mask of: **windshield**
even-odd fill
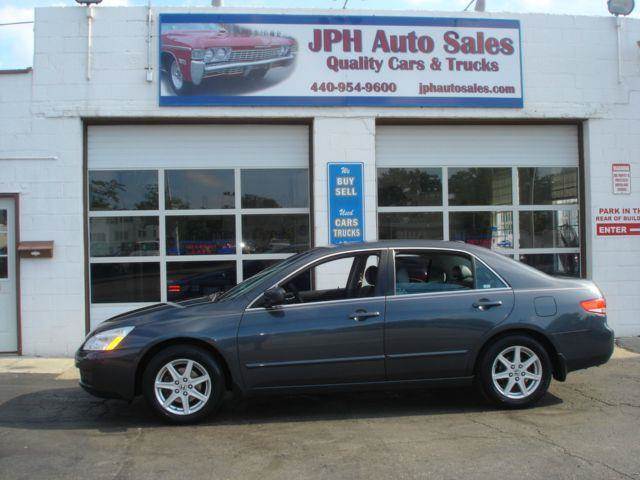
[[[271,266],[242,282],[238,284],[215,299],[215,301],[232,300],[237,298],[247,292],[257,284],[266,278],[274,276],[285,269],[294,262],[305,256],[310,255],[312,251],[309,251],[300,253],[286,259],[281,262]]]

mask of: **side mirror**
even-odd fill
[[[272,307],[283,304],[285,302],[286,292],[282,287],[274,287],[267,290],[263,293],[264,302],[266,307]]]

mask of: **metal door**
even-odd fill
[[[15,200],[7,198],[0,198],[0,352],[14,352],[18,350],[17,331],[17,281],[16,258]]]

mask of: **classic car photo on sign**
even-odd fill
[[[234,24],[208,23],[170,23],[161,25],[161,69],[164,74],[161,86],[161,95],[214,94],[239,94],[263,89],[278,83],[292,73],[297,47],[294,39],[283,35],[277,31],[267,31],[248,28]]]

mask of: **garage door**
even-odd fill
[[[90,297],[92,326],[117,313],[147,304],[162,301],[177,301],[209,294],[225,289],[286,257],[310,247],[309,194],[309,160],[308,127],[296,125],[183,125],[139,126],[93,126],[88,129],[88,210]]]
[[[523,125],[457,125],[453,126],[378,126],[377,133],[378,230],[380,239],[438,239],[462,241],[490,248],[552,274],[576,276],[581,275],[579,208],[578,130],[574,125],[527,126]]]

